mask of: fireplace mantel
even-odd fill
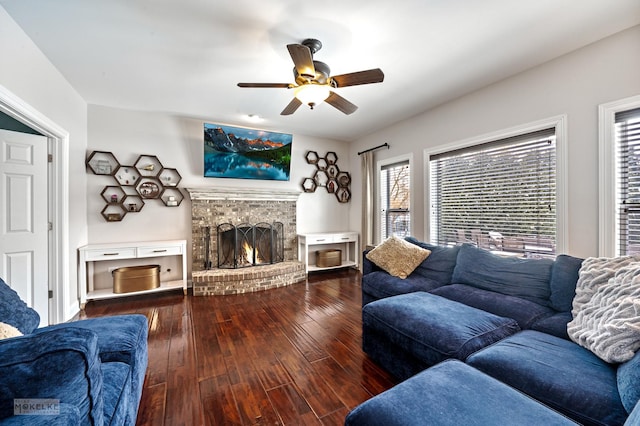
[[[281,189],[273,190],[275,189],[233,188],[210,187],[212,188],[186,188],[190,196],[191,200],[251,200],[290,201],[296,201],[301,193],[299,190]]]

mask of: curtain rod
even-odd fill
[[[387,143],[385,143],[378,146],[362,151],[357,153],[358,155],[375,150],[385,147],[390,148],[390,145]]]

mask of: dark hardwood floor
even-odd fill
[[[397,382],[367,357],[361,349],[361,299],[360,276],[356,270],[341,270],[336,272],[312,274],[307,281],[283,288],[241,295],[196,297],[176,292],[125,298],[89,303],[80,318],[129,313],[145,314],[149,321],[149,361],[137,425],[342,425],[346,414],[358,404],[393,386]]]

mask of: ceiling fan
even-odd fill
[[[332,90],[343,87],[383,82],[384,76],[382,70],[378,68],[334,76],[330,76],[330,69],[327,64],[313,59],[313,55],[322,48],[322,43],[316,39],[306,39],[300,44],[288,44],[287,48],[294,63],[294,73],[295,83],[238,83],[238,87],[251,88],[281,88],[294,89],[294,97],[281,113],[281,115],[291,115],[303,104],[307,104],[312,110],[317,105],[324,101],[345,114],[350,114],[356,111],[358,107]]]

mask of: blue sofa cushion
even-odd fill
[[[550,294],[551,307],[560,312],[569,312],[572,308],[572,302],[575,295],[576,284],[579,276],[579,271],[583,261],[582,259],[563,254],[557,256],[552,266],[550,283],[551,295]]]
[[[97,335],[91,331],[74,328],[69,330],[55,330],[3,340],[0,345],[0,419],[13,416],[13,399],[18,398],[58,399],[61,404],[68,404],[77,408],[81,421],[77,424],[103,424],[104,415],[103,388],[103,378],[97,347]]]
[[[569,336],[567,330],[567,324],[572,320],[572,316],[571,312],[559,312],[538,321],[531,325],[530,329],[553,335],[554,336],[569,340]]]
[[[401,347],[417,358],[422,360],[429,366],[451,357],[464,360],[475,351],[501,339],[513,334],[519,330],[517,323],[512,319],[500,317],[423,291],[390,297],[373,302],[363,307],[363,334],[379,333],[394,344]]]
[[[362,291],[371,296],[376,300],[397,295],[419,291],[428,291],[443,285],[437,281],[412,274],[405,279],[401,279],[393,276],[383,271],[375,271],[363,276],[362,279]]]
[[[640,399],[640,351],[634,355],[632,359],[620,365],[617,370],[617,381],[618,389],[623,405],[628,412],[631,412],[638,403]]]
[[[104,383],[103,393],[104,405],[104,413],[105,424],[110,425],[116,425],[135,424],[135,418],[132,422],[127,420],[128,413],[126,409],[132,403],[131,399],[131,370],[128,364],[117,362],[102,363],[102,370],[103,376],[108,378]]]
[[[22,334],[29,334],[38,327],[40,320],[38,313],[34,310],[28,307],[27,305],[19,296],[5,281],[0,278],[0,321],[13,326],[20,330]]]
[[[488,251],[466,244],[461,246],[452,278],[452,283],[465,284],[479,288],[522,298],[545,306],[549,306],[551,269],[553,261],[549,259],[527,259],[497,256]]]
[[[345,420],[346,426],[420,426],[424,425],[441,426],[480,425],[574,425],[574,422],[523,394],[478,371],[459,361],[449,360],[432,367],[361,404],[349,413]]]
[[[470,356],[467,360],[468,364],[525,393],[581,423],[595,425],[622,425],[628,414],[622,404],[618,390],[616,379],[616,366],[606,363],[589,351],[570,341],[536,331],[526,330],[505,339]]]
[[[556,313],[552,309],[518,297],[510,296],[462,284],[453,284],[441,287],[435,289],[429,292],[491,313],[496,315],[513,319],[517,321],[520,328],[525,329],[530,328],[531,325],[542,318],[545,318]]]
[[[422,262],[414,271],[412,275],[417,275],[437,282],[442,285],[449,284],[456,264],[459,248],[459,246],[449,247],[434,245],[419,241],[412,237],[406,237],[407,241],[418,246],[431,251],[429,257]]]

